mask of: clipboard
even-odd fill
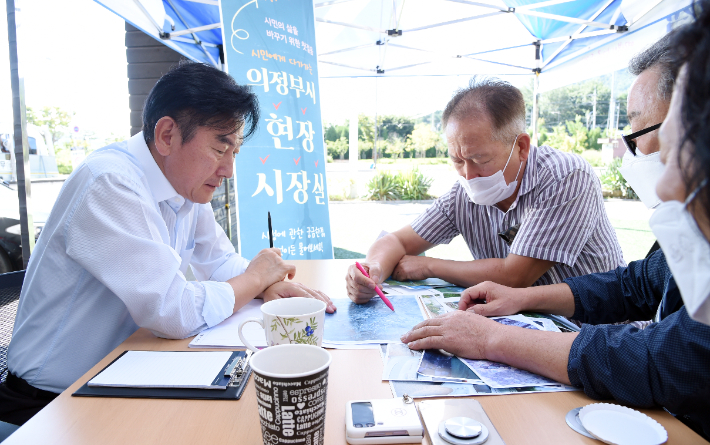
[[[71,395],[77,397],[99,397],[134,398],[181,399],[216,400],[239,400],[242,395],[251,375],[252,371],[249,362],[252,352],[248,351],[234,351],[226,362],[213,382],[214,388],[203,389],[199,388],[177,388],[109,386],[89,386],[88,382]],[[129,351],[125,351],[93,377],[89,381],[111,366]],[[192,353],[185,351],[173,351],[188,354]]]

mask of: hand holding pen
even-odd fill
[[[375,286],[375,290],[385,304],[394,312],[394,308],[392,304],[382,291],[376,284]],[[354,263],[358,269],[365,277],[370,278],[369,274],[368,273],[362,266],[359,262]]]

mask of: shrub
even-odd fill
[[[415,168],[407,172],[399,172],[396,177],[397,180],[400,186],[400,195],[403,200],[419,200],[430,199],[431,197],[428,192],[433,180],[432,178],[428,178],[416,168]]]
[[[73,170],[73,166],[71,160],[71,150],[64,148],[66,149],[59,149],[55,150],[55,158],[57,165],[59,174],[71,174]]]
[[[368,194],[367,199],[372,200],[396,200],[400,199],[411,200],[418,200],[429,199],[432,197],[427,193],[432,183],[432,179],[427,177],[416,168],[412,170],[404,172],[401,171],[394,174],[387,171],[379,171],[368,183]]]
[[[593,149],[591,150],[586,150],[582,153],[582,157],[593,167],[603,167],[604,164],[601,156],[601,152]]]
[[[622,197],[632,199],[639,199],[636,194],[626,181],[619,171],[622,162],[622,158],[616,158],[602,174],[600,178],[603,189],[610,192],[620,191]]]
[[[372,200],[395,200],[400,199],[400,186],[395,175],[387,171],[379,171],[368,183],[368,194],[367,199]]]

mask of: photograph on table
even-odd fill
[[[422,288],[420,287],[443,287],[454,286],[450,283],[445,281],[438,278],[429,278],[424,280],[412,281],[400,281],[394,280],[390,278],[384,282],[384,284],[393,285]]]
[[[484,382],[475,373],[457,357],[446,355],[437,350],[431,350],[425,350],[421,356],[419,365],[417,372],[420,376],[437,381],[447,381],[466,383],[473,383],[480,384]]]
[[[574,324],[564,317],[556,315],[548,314],[544,314],[532,312],[522,312],[518,315],[522,315],[528,318],[535,320],[547,320],[551,321],[558,330],[557,332],[579,332],[580,328]]]
[[[436,293],[432,295],[418,295],[418,297],[428,312],[430,317],[434,317],[442,315],[453,310],[449,307],[442,303],[441,299],[440,299]]]
[[[454,285],[451,285],[449,286],[443,287],[439,287],[438,286],[437,291],[443,294],[460,294],[462,293],[467,289],[465,288]]]
[[[560,383],[542,376],[524,370],[500,363],[486,360],[479,360],[461,359],[472,371],[478,375],[485,384],[494,388],[506,388],[532,386],[559,385]]]
[[[390,387],[394,397],[401,397],[406,394],[414,398],[455,397],[481,395],[498,395],[549,392],[578,391],[575,387],[560,384],[547,386],[535,386],[511,388],[492,388],[484,384],[453,383],[449,382],[420,382],[398,381],[390,381]]]
[[[443,292],[436,296],[436,298],[446,309],[450,310],[458,310],[459,302],[461,297],[461,293],[447,292]]]
[[[348,298],[332,300],[338,309],[334,314],[325,314],[324,344],[335,343],[377,343],[400,342],[400,337],[414,326],[424,320],[424,316],[415,295],[407,296],[392,296],[390,300],[395,310],[390,310],[381,299],[376,297],[363,304],[355,304]]]
[[[437,289],[432,287],[426,286],[413,287],[398,285],[389,285],[385,283],[382,290],[384,294],[389,295],[434,295],[438,294]]]
[[[390,343],[386,345],[386,350],[383,361],[383,373],[382,380],[391,380],[414,381],[420,380],[417,372],[423,351],[410,350],[407,345],[400,343]]]
[[[491,317],[493,320],[503,324],[531,329],[542,330],[550,332],[563,332],[553,320],[541,315],[538,317],[533,317],[521,314],[515,314],[517,315],[512,315],[500,317]]]

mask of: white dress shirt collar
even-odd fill
[[[139,132],[128,140],[128,152],[134,156],[138,161],[145,175],[148,184],[153,195],[157,202],[169,200],[176,197],[174,204],[178,204],[178,209],[185,202],[184,198],[178,194],[160,169],[152,155],[144,139],[142,132]]]

